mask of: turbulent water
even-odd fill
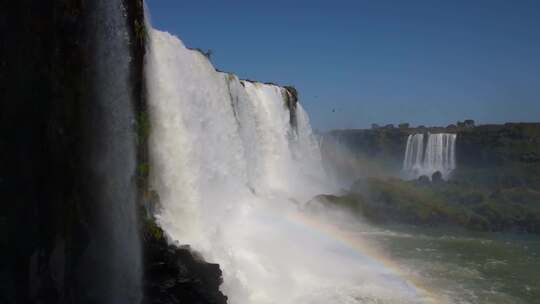
[[[452,171],[456,168],[455,149],[457,134],[441,133],[427,135],[427,144],[424,140],[424,134],[412,134],[408,136],[403,166],[404,173],[410,178],[416,178],[422,175],[430,176],[437,171],[441,172],[443,177],[447,178]]]
[[[440,303],[489,304],[504,304],[511,303],[518,304],[537,303],[540,296],[540,272],[540,238],[533,235],[522,235],[503,233],[485,233],[443,228],[435,229],[428,229],[416,227],[398,226],[379,228],[364,226],[348,228],[355,231],[355,237],[370,240],[386,252],[390,253],[390,258],[399,264],[402,273],[437,295]]]
[[[172,242],[189,245],[210,261],[219,263],[223,270],[224,282],[222,289],[232,303],[414,303],[428,301],[429,297],[371,254],[368,246],[361,246],[356,242],[350,244],[321,219],[314,219],[301,211],[303,204],[316,194],[330,191],[321,165],[319,148],[313,136],[307,115],[299,103],[291,114],[287,106],[288,91],[278,86],[239,80],[235,75],[217,72],[204,55],[186,48],[179,39],[167,33],[152,30],[150,34],[150,49],[146,65],[152,131],[150,139],[152,169],[151,185],[160,195],[161,207],[157,214],[158,220]]]

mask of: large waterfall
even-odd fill
[[[408,136],[403,166],[403,169],[408,178],[416,178],[422,175],[430,176],[439,170],[444,178],[447,178],[452,171],[456,168],[455,151],[456,134],[444,133],[438,133],[436,134],[429,134],[427,138],[427,143],[424,142],[424,134],[412,134]]]
[[[177,38],[166,33],[153,31],[151,37],[151,55],[148,64],[150,102],[153,130],[151,138],[152,161],[155,168],[152,180],[160,196],[163,209],[159,219],[169,232],[184,243],[191,244],[198,248],[206,248],[211,240],[202,231],[217,228],[208,226],[208,220],[223,221],[220,217],[211,219],[206,217],[230,213],[229,208],[241,205],[238,199],[251,200],[255,194],[288,193],[289,189],[296,189],[294,197],[300,201],[306,201],[317,190],[301,176],[310,176],[316,179],[323,175],[317,145],[312,136],[307,116],[299,103],[297,109],[297,128],[291,127],[289,111],[284,101],[287,91],[283,88],[271,85],[241,81],[234,75],[216,72],[205,56],[199,52],[186,49]],[[177,221],[180,214],[183,221]]]
[[[311,129],[308,118],[300,103],[295,103],[289,90],[278,86],[240,80],[234,75],[216,71],[204,54],[186,48],[179,39],[167,33],[154,30],[150,32],[150,53],[147,58],[146,71],[152,129],[150,137],[151,171],[151,187],[159,193],[161,205],[156,215],[170,241],[180,245],[188,245],[209,261],[219,263],[223,271],[224,281],[221,289],[229,298],[229,303],[355,303],[369,298],[386,303],[399,300],[403,303],[417,303],[416,292],[410,285],[396,278],[393,272],[371,258],[359,253],[322,231],[334,231],[312,223],[301,210],[302,205],[317,194],[330,191],[321,164],[320,151]]]

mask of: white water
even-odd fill
[[[321,165],[319,148],[313,136],[308,117],[299,103],[296,111],[297,129],[291,128],[290,115],[284,99],[286,91],[278,86],[240,81],[236,76],[217,72],[205,57],[198,52],[187,50],[178,39],[170,34],[153,30],[150,35],[150,50],[146,67],[152,130],[150,142],[152,168],[151,185],[160,194],[161,208],[157,217],[171,241],[181,244],[189,244],[209,261],[219,263],[223,271],[224,279],[222,290],[233,304],[272,303],[418,303],[416,290],[375,259],[357,252],[328,235],[297,220],[301,213],[300,206],[315,195],[330,191]]]
[[[407,140],[406,151],[404,160],[403,169],[407,172],[419,172],[423,170],[424,146],[424,134],[415,134],[413,135],[409,135]]]
[[[447,178],[456,167],[455,152],[455,144],[457,135],[448,133],[440,133],[436,134],[429,134],[424,151],[424,134],[419,134],[409,135],[407,142],[406,150],[404,160],[403,169],[408,178],[417,178],[422,175],[427,175],[429,178],[434,173],[438,171],[442,173],[443,178]]]
[[[97,226],[88,245],[87,257],[89,269],[80,269],[85,290],[92,301],[107,304],[117,304],[140,303],[142,293],[142,267],[140,242],[138,236],[136,213],[136,187],[134,177],[136,169],[136,137],[134,127],[134,115],[132,89],[130,81],[130,44],[125,9],[121,1],[98,0],[92,2],[88,8],[89,16],[88,25],[91,44],[93,48],[91,52],[93,63],[84,69],[89,74],[87,112],[83,116],[95,137],[88,145],[85,152],[90,156],[90,178],[85,182],[90,184],[92,201],[99,222],[91,225]]]

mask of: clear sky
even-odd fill
[[[413,0],[384,1],[340,0],[253,0],[249,1],[231,0],[146,0],[154,27],[178,35],[187,46],[213,50],[212,60],[217,69],[233,72],[243,78],[294,85],[299,90],[301,101],[310,115],[314,127],[320,130],[367,127],[372,123],[390,123],[409,122],[414,125],[444,125],[470,117],[480,123],[496,123],[508,121],[540,121],[540,1],[512,0],[417,1]]]

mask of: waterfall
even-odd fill
[[[85,116],[90,127],[95,134],[95,139],[89,143],[88,150],[90,157],[90,180],[86,182],[92,185],[91,195],[97,215],[97,231],[91,231],[97,240],[89,244],[89,259],[96,259],[87,266],[92,269],[80,270],[89,281],[96,280],[84,287],[87,291],[89,297],[100,303],[123,304],[139,303],[141,298],[142,281],[141,254],[136,217],[136,187],[134,178],[136,165],[136,138],[134,128],[134,116],[132,86],[130,82],[130,70],[131,64],[130,47],[125,8],[121,1],[98,0],[91,3],[89,25],[93,51],[92,65],[88,67],[89,73],[92,80],[87,112]],[[89,286],[95,286],[99,290],[91,290]]]
[[[424,134],[414,134],[408,136],[404,160],[403,169],[408,178],[417,178],[422,175],[430,176],[439,170],[444,178],[447,178],[452,171],[456,168],[455,151],[456,134],[444,133],[438,133],[436,134],[428,134],[427,142],[424,149]]]
[[[315,195],[331,191],[321,164],[320,150],[311,128],[308,116],[300,103],[290,109],[289,92],[285,88],[274,85],[241,80],[233,74],[217,72],[204,55],[197,51],[187,49],[177,37],[151,29],[149,51],[145,68],[149,98],[149,109],[152,128],[150,138],[150,155],[151,161],[150,186],[160,194],[160,204],[156,216],[159,224],[165,231],[170,242],[180,245],[188,245],[210,262],[219,263],[223,271],[224,282],[221,288],[232,304],[257,303],[350,303],[351,299],[383,298],[396,300],[411,296],[409,288],[398,280],[389,280],[390,274],[379,265],[343,248],[342,244],[300,224],[296,219],[302,217],[301,206]],[[393,286],[391,294],[375,286]]]
[[[405,171],[412,171],[412,172],[421,170],[422,168],[424,153],[424,134],[416,134],[412,135],[409,135],[407,141],[405,156],[403,167]]]
[[[447,177],[450,172],[454,170],[456,166],[455,161],[455,143],[457,135],[455,134],[447,134],[441,133],[439,134],[430,134],[428,140],[426,148],[424,163],[425,170],[428,172],[433,172],[440,171],[444,177]]]

